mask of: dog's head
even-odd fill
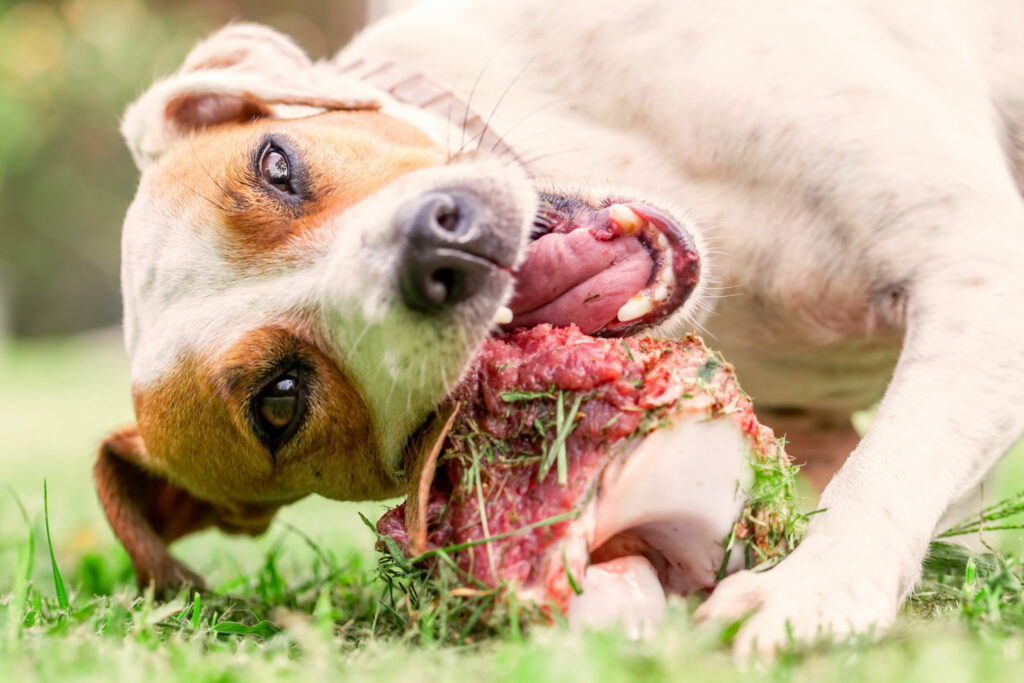
[[[143,177],[124,224],[122,283],[137,425],[114,434],[102,445],[95,471],[100,496],[115,531],[130,552],[140,583],[165,588],[196,577],[168,556],[165,543],[208,525],[238,533],[260,533],[279,506],[314,492],[335,499],[382,498],[399,493],[406,445],[458,379],[509,303],[520,323],[559,322],[598,296],[526,287],[512,300],[516,267],[530,283],[544,275],[543,258],[522,264],[529,238],[575,248],[592,270],[612,256],[631,263],[627,273],[641,284],[621,287],[611,314],[586,317],[591,331],[631,328],[669,314],[694,286],[675,287],[665,278],[684,270],[696,280],[692,265],[679,266],[686,234],[664,227],[665,218],[649,207],[612,204],[586,206],[575,199],[544,197],[539,214],[537,193],[519,167],[483,154],[449,155],[433,132],[389,111],[370,89],[308,59],[292,42],[268,29],[236,24],[195,47],[178,73],[152,87],[126,113],[122,129]],[[592,234],[624,253],[599,252],[582,233]],[[537,252],[549,260],[557,255],[557,246]]]

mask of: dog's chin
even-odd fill
[[[623,198],[608,199],[595,206],[574,197],[542,193],[530,241],[524,259],[515,272],[515,291],[510,303],[511,319],[501,325],[502,331],[548,323],[559,327],[574,324],[588,335],[621,336],[678,326],[677,321],[684,316],[684,304],[691,298],[699,282],[701,265],[692,234],[672,213],[650,203]]]

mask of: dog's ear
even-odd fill
[[[231,24],[195,46],[180,69],[170,77],[158,82],[127,109],[121,124],[121,130],[137,165],[143,169],[157,159],[176,140],[198,129],[228,122],[244,122],[268,116],[297,116],[311,113],[311,109],[377,109],[381,104],[365,86],[312,63],[304,52],[289,38],[269,28],[253,24]]]
[[[165,594],[184,585],[204,586],[200,577],[170,555],[167,544],[183,536],[215,525],[228,533],[260,534],[267,529],[277,507],[237,506],[230,507],[215,505],[197,498],[184,489],[171,482],[156,469],[148,456],[142,439],[136,427],[132,426],[114,432],[101,444],[94,467],[94,478],[99,498],[114,532],[126,549],[134,566],[139,587],[144,589],[152,584],[158,594]]]

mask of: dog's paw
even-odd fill
[[[858,634],[878,635],[891,624],[899,610],[898,572],[884,566],[870,568],[869,563],[842,562],[828,555],[802,548],[776,567],[764,572],[743,571],[725,579],[698,610],[696,616],[699,621],[733,622],[750,615],[738,631],[733,642],[734,651],[743,658],[755,653],[767,655],[795,643],[810,643],[820,639],[841,641]]]

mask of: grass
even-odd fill
[[[7,347],[0,354],[0,545],[0,680],[128,679],[149,681],[366,680],[622,681],[667,679],[852,681],[1021,680],[1024,675],[1024,551],[1018,531],[986,531],[985,538],[997,552],[975,557],[955,545],[934,545],[924,581],[895,627],[882,640],[794,649],[773,662],[742,666],[732,660],[723,644],[729,632],[693,625],[686,602],[674,600],[664,629],[651,641],[630,644],[615,632],[572,634],[562,625],[524,632],[512,617],[497,638],[462,639],[460,625],[487,596],[452,594],[455,586],[428,595],[394,559],[373,551],[374,536],[358,517],[377,518],[384,509],[380,504],[354,505],[311,499],[286,509],[267,535],[254,541],[205,532],[175,545],[175,553],[209,579],[214,591],[201,597],[183,594],[164,604],[136,594],[127,557],[112,539],[93,492],[89,473],[96,446],[106,432],[131,418],[125,362],[114,339],[99,337]],[[1005,461],[999,489],[986,496],[994,502],[1024,487],[1024,453],[1019,449]],[[1022,499],[986,511],[985,528],[1007,526],[1024,507]]]

